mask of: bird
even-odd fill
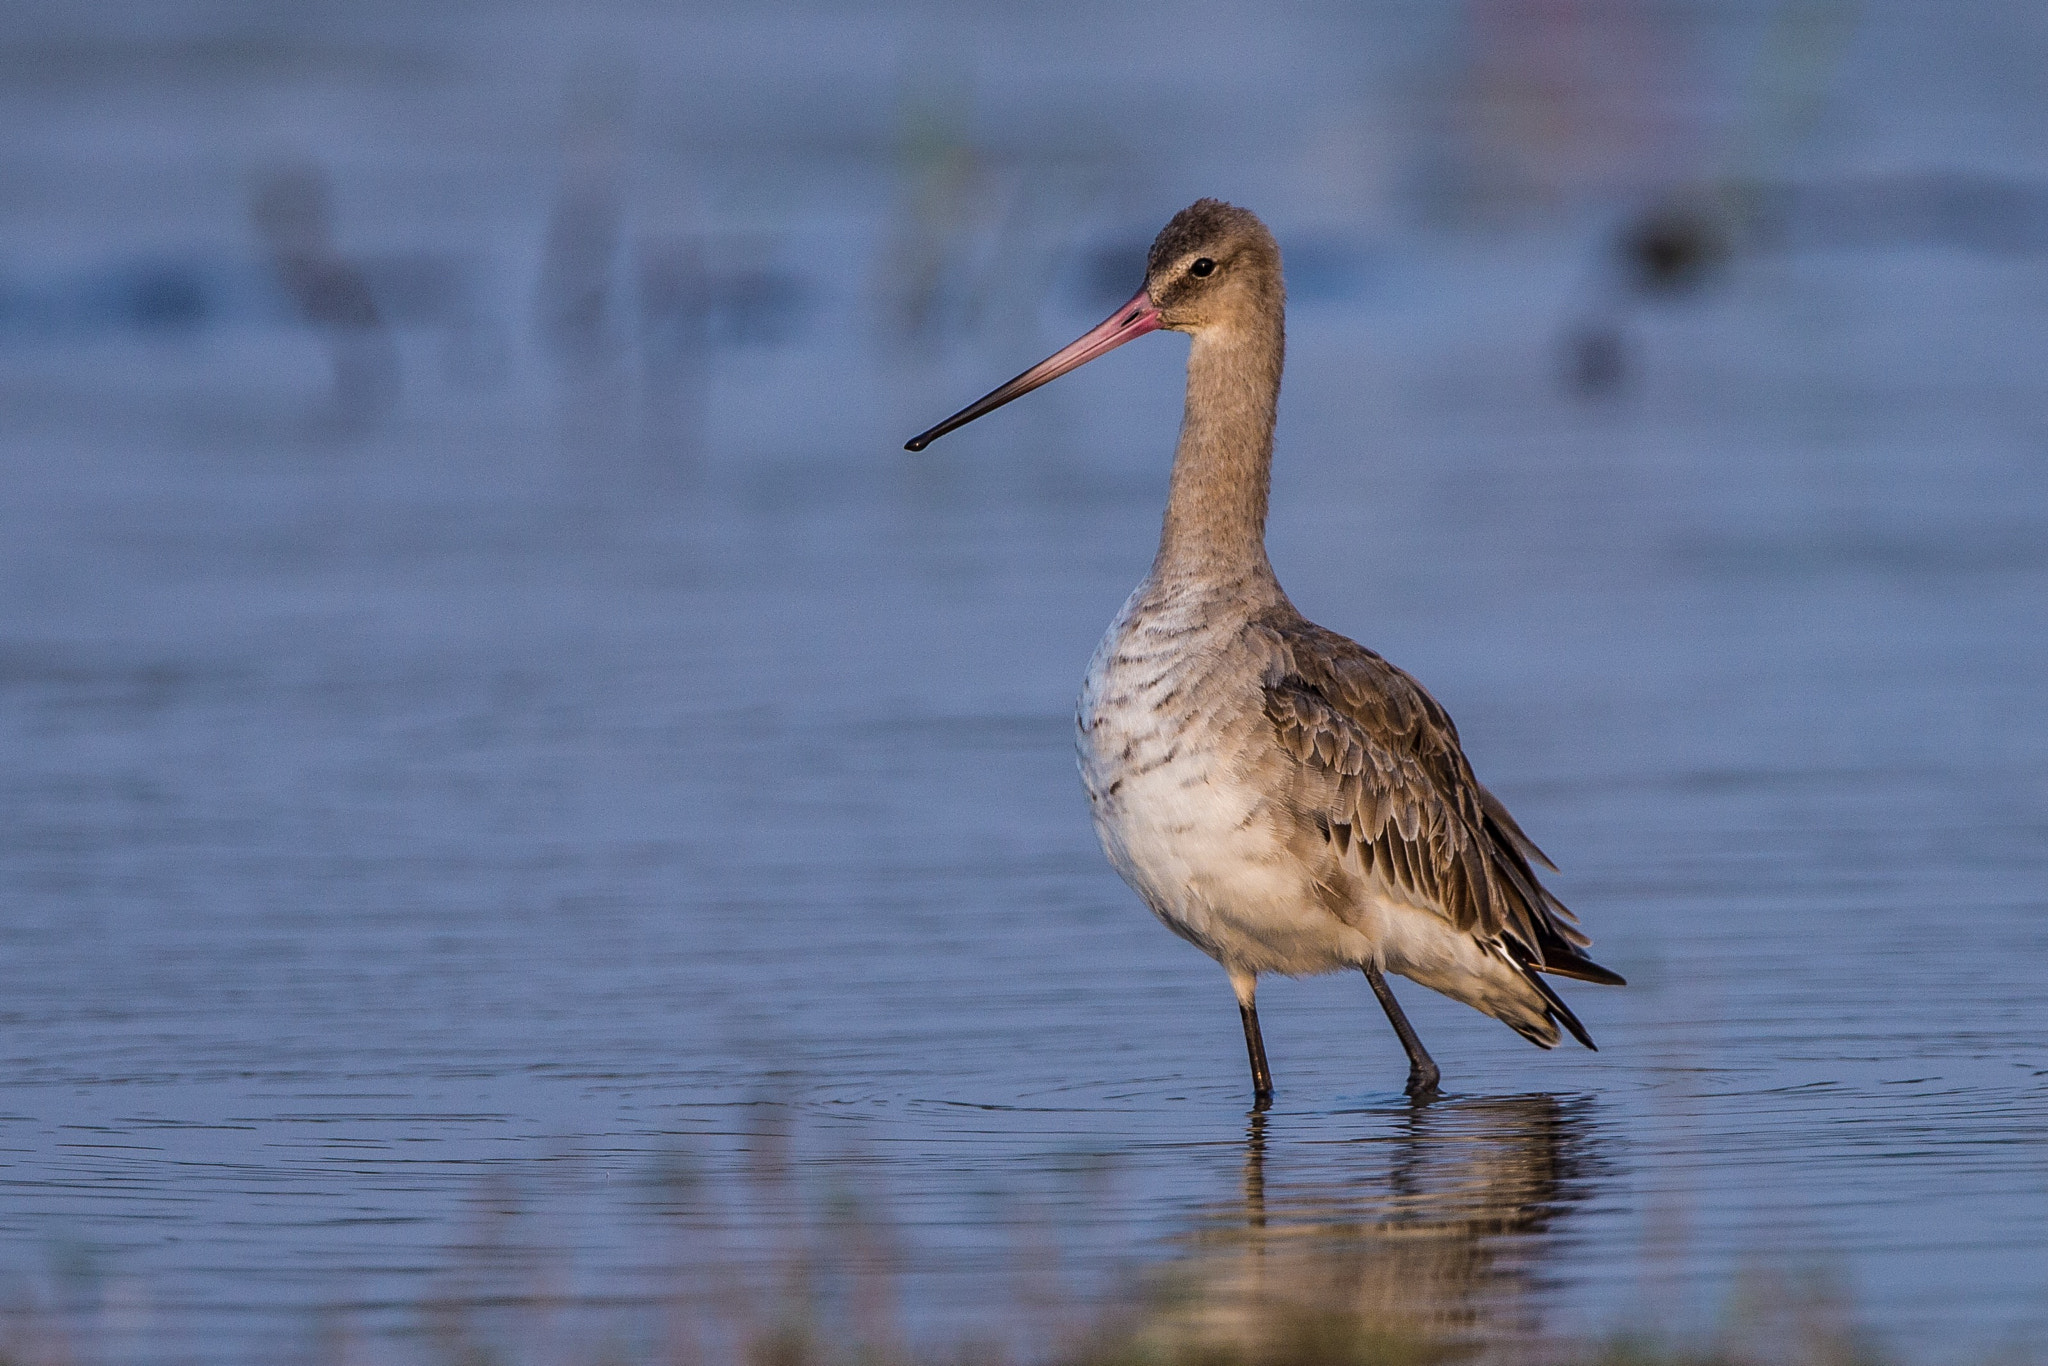
[[[905,444],[911,452],[1135,338],[1163,328],[1190,335],[1185,406],[1156,557],[1093,653],[1075,711],[1078,761],[1095,828],[1110,863],[1164,925],[1221,964],[1238,1001],[1258,1111],[1275,1096],[1255,1003],[1259,976],[1362,971],[1408,1057],[1407,1096],[1422,1101],[1440,1094],[1441,1075],[1384,978],[1391,972],[1478,1009],[1545,1049],[1567,1033],[1590,1050],[1594,1040],[1545,976],[1624,986],[1626,981],[1582,952],[1592,941],[1535,870],[1553,864],[1474,774],[1449,713],[1416,679],[1371,650],[1303,618],[1277,581],[1265,544],[1275,424],[1285,349],[1285,288],[1279,243],[1252,211],[1204,198],[1175,215],[1150,246],[1142,288],[1103,322],[1051,356]]]

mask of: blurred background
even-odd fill
[[[2048,1340],[2048,709],[2048,10],[2024,0],[1500,0],[1360,5],[252,4],[12,6],[0,29],[0,1275],[13,1349],[117,1361],[402,1360],[501,1331],[503,1360],[551,1360],[788,1273],[818,1238],[893,1288],[845,1301],[905,1341],[1002,1340],[1023,1356],[1070,1312],[1161,1266],[1225,1307],[1270,1280],[1404,1312],[1484,1341],[1710,1327],[1746,1313],[1743,1285],[1814,1276],[1890,1350],[1917,1362],[2039,1352]],[[1477,769],[1565,870],[1555,882],[1631,987],[1571,995],[1604,1051],[1542,1054],[1461,1007],[1406,993],[1454,1094],[1412,1112],[1399,1052],[1358,981],[1275,983],[1263,995],[1281,1105],[1251,1125],[1235,1016],[1218,970],[1153,924],[1097,852],[1071,768],[1071,700],[1094,640],[1150,560],[1179,411],[1183,341],[1149,338],[914,457],[900,443],[1087,328],[1137,286],[1150,236],[1202,194],[1257,209],[1283,243],[1292,304],[1271,549],[1301,609],[1408,667],[1457,715]]]

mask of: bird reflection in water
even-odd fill
[[[1255,1352],[1285,1326],[1310,1321],[1354,1336],[1378,1335],[1443,1346],[1529,1337],[1542,1328],[1535,1293],[1558,1224],[1594,1193],[1602,1166],[1592,1139],[1593,1104],[1587,1098],[1529,1095],[1416,1104],[1391,1133],[1339,1144],[1287,1145],[1283,1119],[1254,1112],[1247,1131],[1241,1203],[1215,1212],[1171,1269],[1169,1322],[1157,1325],[1197,1349]]]

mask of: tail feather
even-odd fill
[[[1628,984],[1621,975],[1575,952],[1560,953],[1552,947],[1545,955],[1545,962],[1530,964],[1536,971],[1605,985],[1622,986]]]
[[[1579,1020],[1554,989],[1531,968],[1525,967],[1524,972],[1528,981],[1543,997],[1549,1009],[1550,1016],[1557,1022],[1563,1025],[1577,1041],[1590,1051],[1598,1051],[1597,1046]]]
[[[1420,910],[1402,918],[1395,941],[1407,952],[1387,957],[1385,968],[1495,1018],[1538,1047],[1554,1048],[1566,1033],[1589,1050],[1599,1051],[1589,1032],[1543,974],[1614,985],[1624,984],[1623,978],[1553,937],[1536,951],[1505,935],[1489,942],[1458,931],[1441,918]]]

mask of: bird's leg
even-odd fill
[[[1420,1098],[1437,1093],[1440,1071],[1425,1049],[1387,984],[1379,968],[1367,963],[1362,970],[1407,1053],[1411,1066],[1405,1092],[1410,1096]]]
[[[1254,1087],[1254,1109],[1263,1110],[1270,1106],[1274,1093],[1270,1072],[1264,1049],[1255,1004],[1240,1003],[1240,1009],[1248,1050]]]
[[[1246,1040],[1254,1087],[1254,1110],[1262,1111],[1269,1107],[1273,1098],[1274,1090],[1257,1016],[1255,1001],[1255,977],[1231,972],[1232,984],[1237,996]]]

